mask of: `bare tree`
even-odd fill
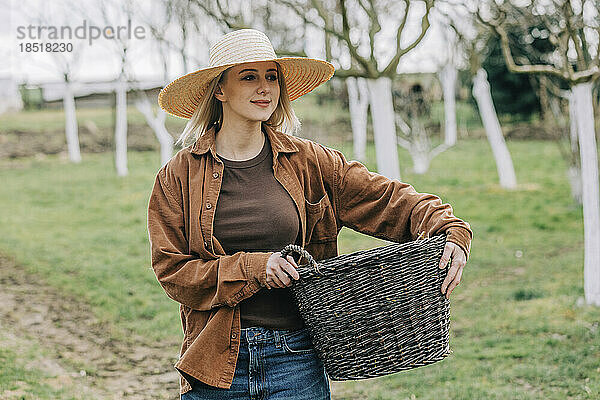
[[[115,127],[114,131],[115,143],[115,165],[118,176],[128,176],[127,144],[127,92],[129,88],[129,76],[128,53],[131,47],[130,38],[120,35],[114,35],[113,39],[108,41],[114,52],[118,56],[119,62],[119,70],[117,78],[112,86],[115,93]],[[100,20],[104,26],[110,26],[123,21],[127,22],[133,20],[133,15],[134,5],[132,0],[118,1],[120,0],[101,0],[97,5],[96,11],[100,16]],[[96,14],[93,18],[88,18],[91,20],[97,19]]]
[[[159,0],[158,5],[164,9],[166,13],[163,26],[150,24],[153,36],[170,50],[175,50],[181,59],[183,68],[183,73],[186,74],[191,71],[191,65],[201,63],[197,56],[193,54],[193,49],[203,42],[198,41],[198,33],[201,29],[201,25],[207,22],[207,18],[201,13],[195,1],[191,0]],[[167,36],[166,27],[175,27],[177,34],[174,38]],[[162,15],[162,9],[157,11]]]
[[[455,145],[457,140],[456,103],[456,90],[458,77],[457,60],[456,61],[458,49],[457,43],[458,39],[454,30],[446,25],[446,29],[444,33],[444,39],[447,44],[448,52],[442,64],[438,68],[438,77],[442,87],[444,106],[444,144],[449,147]]]
[[[473,78],[473,84],[472,93],[476,101],[481,118],[495,161],[501,187],[508,189],[516,189],[517,183],[511,156],[506,144],[502,130],[497,115],[491,94],[490,86],[487,77],[487,73],[482,67],[482,58],[486,51],[487,39],[487,32],[477,22],[474,16],[474,11],[467,8],[468,4],[449,2],[453,7],[446,10],[447,24],[456,32],[458,39],[457,45],[462,47],[462,53],[466,56],[469,70]]]
[[[400,179],[400,174],[397,151],[396,121],[393,104],[392,91],[392,81],[396,79],[398,66],[402,57],[417,46],[422,40],[430,26],[429,17],[435,0],[412,2],[408,0],[375,2],[370,0],[313,0],[309,1],[295,0],[278,0],[296,12],[306,25],[311,25],[318,28],[328,35],[327,39],[332,41],[332,49],[339,49],[337,54],[332,54],[331,62],[339,66],[336,72],[337,78],[360,77],[367,81],[367,91],[373,123],[378,172],[392,179]],[[416,34],[410,37],[410,30],[406,29],[409,18],[416,13],[420,16],[420,27]],[[383,28],[389,26],[397,27],[389,42],[384,36]],[[385,46],[388,52],[383,54],[375,49]]]
[[[493,153],[495,158],[501,186],[507,189],[515,189],[517,185],[516,177],[510,153],[506,145],[502,131],[492,99],[490,85],[487,77],[487,73],[483,68],[479,68],[473,78],[473,87],[472,91],[473,95],[476,100],[484,127]]]
[[[456,88],[458,75],[458,71],[455,65],[451,62],[450,62],[440,69],[438,73],[443,92],[444,108],[444,113],[445,117],[444,124],[444,144],[447,146],[452,146],[456,144],[457,138],[456,107]]]
[[[573,200],[579,205],[583,204],[580,150],[577,129],[577,121],[574,107],[568,107],[571,100],[572,91],[563,89],[560,85],[553,84],[554,79],[546,75],[531,74],[530,76],[539,83],[540,102],[542,106],[542,121],[546,131],[553,132],[557,140],[561,154],[568,165],[567,175],[569,180]],[[566,140],[569,146],[565,146],[562,142]]]
[[[366,158],[366,142],[367,116],[369,101],[367,94],[368,90],[366,79],[361,77],[348,77],[346,80],[349,102],[349,107],[353,137],[353,150],[354,158],[364,162]]]
[[[478,12],[479,19],[499,35],[505,60],[509,69],[515,73],[536,74],[558,77],[567,83],[570,88],[569,102],[578,135],[582,173],[585,250],[584,281],[585,298],[587,303],[600,306],[600,209],[598,163],[598,155],[594,122],[593,98],[592,94],[593,84],[600,76],[600,1],[547,0],[549,1],[532,1],[526,5],[518,5],[510,1],[499,4],[489,1]],[[530,33],[534,28],[546,30],[554,49],[542,63],[533,63],[525,56],[516,60],[513,56],[513,46],[507,33],[511,29],[520,29]]]
[[[430,138],[431,130],[426,123],[430,112],[425,112],[429,108],[427,104],[431,101],[426,95],[425,90],[419,85],[413,85],[413,90],[416,86],[420,91],[401,96],[395,96],[396,124],[402,134],[398,136],[398,144],[407,150],[413,159],[413,171],[418,174],[423,174],[428,171],[431,161],[440,154],[456,144],[457,137],[456,114],[456,86],[458,75],[455,57],[456,49],[456,40],[454,31],[447,29],[443,40],[447,47],[444,52],[437,52],[430,56],[437,66],[437,75],[442,88],[444,108],[444,141],[434,147]],[[434,13],[432,17],[444,17],[443,13]],[[436,7],[440,7],[443,3],[438,2]]]
[[[62,91],[63,107],[65,118],[65,135],[69,160],[74,163],[80,163],[82,159],[80,149],[78,127],[76,116],[75,96],[74,92],[77,88],[77,84],[74,82],[75,70],[81,59],[82,47],[77,43],[71,43],[72,47],[72,52],[48,52],[51,56],[54,65],[52,69],[57,71],[64,83]],[[43,8],[33,7],[28,3],[22,4],[22,11],[35,19],[38,25],[48,26],[51,25],[64,25],[71,18],[78,15],[63,1],[44,4]],[[38,15],[32,16],[31,14],[32,10],[36,10]]]
[[[186,14],[185,10],[178,10],[174,12],[173,8],[180,4],[182,0],[169,0],[165,3],[161,2],[157,3],[158,7],[152,7],[147,14],[140,7],[136,12],[141,21],[149,28],[156,47],[159,61],[162,85],[167,85],[169,78],[169,53],[171,49],[170,40],[167,36],[167,27],[173,23],[180,28],[184,43],[183,49],[175,49],[182,58],[184,72],[188,72],[189,55],[184,50],[188,32],[185,26],[187,22],[182,20]],[[144,116],[148,124],[153,131],[161,146],[161,165],[165,165],[173,155],[174,139],[168,131],[165,124],[166,120],[166,112],[159,107],[154,107],[142,87],[138,92],[135,102],[136,107]],[[187,0],[184,5],[189,5]]]

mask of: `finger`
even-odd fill
[[[284,271],[292,278],[295,280],[298,280],[299,278],[299,274],[296,269],[298,267],[291,264],[285,264],[283,267]]]
[[[444,269],[447,265],[450,259],[451,255],[453,251],[453,247],[451,243],[447,243],[445,246],[442,256],[440,260],[439,269]]]
[[[459,263],[455,261],[452,264],[444,281],[443,282],[441,290],[443,294],[444,293],[445,293],[448,286],[454,279],[456,275],[459,268]]]
[[[289,286],[291,282],[291,278],[290,277],[285,271],[281,265],[280,264],[279,268],[275,269],[275,273],[277,277],[285,287]]]
[[[267,273],[266,282],[266,286],[269,290],[273,288],[274,287],[276,287],[271,274]]]
[[[450,295],[456,286],[460,283],[462,274],[463,268],[460,268],[457,273],[455,278],[449,286],[446,294],[446,298],[449,298]]]
[[[274,288],[284,288],[286,287],[279,277],[276,275],[272,275],[271,278],[272,285],[270,285]]]
[[[289,254],[286,258],[286,260],[291,263],[293,267],[297,269],[298,267],[298,266],[296,262],[292,256],[290,255]]]

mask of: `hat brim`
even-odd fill
[[[182,118],[191,118],[207,88],[210,82],[226,69],[236,65],[253,61],[246,61],[204,68],[182,76],[169,84],[160,91],[158,98],[159,105],[166,113]],[[334,66],[327,61],[304,57],[283,57],[279,58],[255,60],[256,62],[267,61],[277,62],[285,80],[290,102],[311,91],[331,78],[335,71]]]

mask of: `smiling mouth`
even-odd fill
[[[269,106],[270,102],[271,101],[252,101],[250,102],[264,108],[268,106]]]

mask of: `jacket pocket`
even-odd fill
[[[325,194],[320,200],[315,203],[310,202],[306,199],[305,203],[306,211],[306,244],[310,243],[323,242],[333,240],[337,237],[337,229],[335,216],[328,196]]]

